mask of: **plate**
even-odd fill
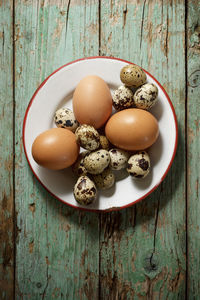
[[[116,172],[116,183],[114,187],[106,191],[99,191],[98,197],[97,201],[86,207],[78,204],[75,200],[73,194],[73,187],[77,179],[69,168],[59,171],[52,171],[39,166],[33,159],[31,152],[32,143],[37,136],[42,132],[56,126],[53,121],[53,117],[56,110],[62,107],[67,107],[72,109],[72,101],[73,93],[77,85],[82,78],[88,75],[98,75],[106,81],[110,88],[111,92],[118,88],[122,84],[119,76],[121,68],[127,64],[132,63],[121,59],[106,57],[90,57],[71,62],[61,67],[52,73],[39,87],[34,94],[27,108],[24,119],[23,126],[23,144],[26,157],[32,171],[44,188],[60,201],[73,207],[94,211],[108,211],[120,209],[130,206],[146,197],[156,189],[167,174],[174,158],[177,146],[177,122],[175,112],[172,104],[166,92],[159,82],[150,74],[146,70],[147,82],[153,83],[157,86],[159,91],[158,96],[159,99],[157,103],[150,111],[158,120],[160,133],[159,137],[154,145],[148,151],[150,155],[152,168],[150,173],[144,180],[135,180],[129,176],[125,170]]]

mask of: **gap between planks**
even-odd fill
[[[15,196],[15,110],[15,62],[15,15],[15,0],[13,0],[12,3],[13,14],[12,15],[12,37],[13,41],[12,45],[13,49],[13,68],[12,72],[13,76],[13,183],[13,230],[13,277],[13,299],[15,299],[16,285],[16,228],[17,224],[16,215]]]
[[[188,138],[187,134],[188,122],[187,113],[188,115],[188,88],[187,84],[188,80],[188,67],[187,58],[188,38],[187,34],[188,26],[188,11],[187,0],[185,0],[185,209],[186,213],[185,217],[186,237],[186,266],[185,285],[185,299],[188,299],[188,294],[189,296],[188,289],[188,264],[189,266],[188,257],[188,145],[187,147]]]

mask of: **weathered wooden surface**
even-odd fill
[[[188,165],[187,177],[188,185],[188,208],[187,212],[188,220],[188,263],[188,299],[199,299],[200,295],[200,220],[199,216],[200,206],[200,163],[200,110],[199,106],[200,94],[200,5],[198,0],[195,1],[188,1],[187,12],[187,68],[188,80],[187,84],[188,88],[187,95],[187,113],[188,119],[187,121],[188,125],[187,129],[188,145],[187,165]]]
[[[98,3],[89,0],[87,7],[75,1],[27,1],[15,1],[16,49],[16,71],[15,75],[16,97],[16,140],[17,144],[16,149],[16,202],[18,234],[16,260],[16,299],[51,299],[55,298],[70,299],[83,299],[88,297],[95,300],[98,296],[99,253],[99,241],[98,218],[91,214],[85,214],[69,208],[50,197],[38,183],[30,171],[23,153],[21,135],[23,117],[27,105],[36,87],[56,68],[67,62],[79,57],[90,56],[98,53]]]
[[[56,0],[23,0],[7,1],[0,1],[1,74],[1,99],[0,114],[2,123],[0,132],[1,170],[0,190],[1,194],[0,211],[0,299],[11,299],[15,289],[15,299],[187,299],[199,299],[200,292],[199,217],[199,144],[199,104],[200,68],[199,61],[200,47],[199,43],[200,25],[198,0],[185,1],[181,0],[101,0]],[[23,152],[21,136],[22,123],[26,107],[36,87],[55,69],[67,62],[81,57],[99,54],[120,57],[136,63],[148,70],[163,84],[172,100],[177,114],[179,126],[179,144],[176,158],[170,171],[162,185],[148,198],[131,208],[118,212],[103,214],[85,213],[79,212],[65,206],[47,194],[33,176],[28,166]],[[16,249],[14,273],[13,174],[15,174],[15,241]],[[13,132],[15,145],[15,165],[13,170]],[[15,125],[13,128],[13,105],[16,100],[15,113]]]
[[[101,229],[100,257],[101,295],[102,299],[117,299],[121,296],[125,299],[185,299],[185,277],[186,263],[185,256],[186,248],[185,215],[185,185],[184,168],[185,154],[184,150],[185,112],[185,26],[185,8],[184,1],[140,1],[140,5],[135,1],[129,1],[125,4],[121,1],[116,1],[114,6],[111,1],[104,0],[101,7],[102,33],[101,45],[103,54],[126,58],[145,68],[155,75],[168,91],[176,110],[179,126],[179,148],[173,166],[164,182],[152,195],[132,208],[123,211],[102,216]]]
[[[0,108],[0,181],[0,299],[12,299],[14,290],[14,245],[13,240],[14,236],[13,213],[13,140],[13,10],[12,1],[0,1],[1,5],[0,10],[0,99],[1,103]]]

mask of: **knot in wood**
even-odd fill
[[[200,70],[197,70],[193,72],[189,77],[189,85],[192,87],[196,87],[200,85]]]
[[[143,263],[145,271],[148,273],[154,272],[158,270],[159,262],[158,255],[155,253],[154,252],[147,254],[147,255],[144,259],[144,263]]]
[[[42,284],[39,282],[36,284],[37,288],[41,288]]]

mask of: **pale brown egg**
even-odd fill
[[[73,97],[73,111],[76,118],[79,123],[82,124],[92,125],[95,129],[99,128],[104,125],[110,116],[112,111],[112,97],[108,86],[105,81],[101,78],[97,76],[92,75],[84,78],[80,81],[75,90]]]
[[[46,131],[37,136],[33,143],[32,148],[32,155],[35,161],[40,165],[48,169],[57,170],[66,168],[72,165],[76,160],[78,156],[79,152],[79,147],[76,141],[75,134],[68,129],[58,128],[53,128]]]
[[[118,112],[111,117],[108,121],[106,125],[105,130],[106,136],[111,143],[117,147],[122,149],[131,151],[136,150],[143,150],[151,146],[156,140],[159,134],[159,130],[158,123],[155,117],[150,113],[144,110],[140,109],[132,108],[134,109],[128,109]]]

